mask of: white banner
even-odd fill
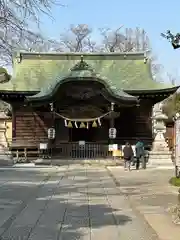
[[[40,150],[44,150],[48,149],[48,144],[46,143],[40,143],[40,147],[39,145]]]
[[[118,150],[118,144],[109,144],[109,151],[113,151]]]

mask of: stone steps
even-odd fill
[[[99,160],[91,159],[38,159],[34,161],[35,165],[61,165],[78,164],[86,164],[95,165],[112,166],[122,165],[124,164],[123,160],[117,159],[116,160],[110,159],[97,159]]]
[[[171,160],[171,155],[149,155],[149,159],[167,159]]]
[[[156,155],[154,154],[161,155],[169,155],[167,154],[171,155],[172,153],[172,152],[168,150],[166,151],[160,150],[162,151],[158,150],[160,151],[153,151],[155,150],[149,152],[151,153],[148,154]]]
[[[12,166],[14,163],[11,153],[8,149],[1,149],[0,152],[0,166]]]
[[[3,157],[0,157],[0,166],[10,166],[14,165],[14,163],[13,159],[7,158],[6,159],[6,155],[3,159]]]

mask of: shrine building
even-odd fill
[[[48,129],[51,128],[55,129],[55,138],[51,141],[51,145],[54,155],[65,158],[81,157],[78,146],[85,145],[89,148],[90,155],[83,157],[106,157],[108,154],[108,145],[111,143],[122,145],[128,140],[133,145],[138,137],[147,145],[151,145],[153,140],[152,131],[152,108],[154,104],[163,100],[176,91],[179,87],[161,83],[159,83],[153,80],[151,70],[151,63],[144,53],[45,53],[21,52],[15,55],[13,62],[13,76],[5,81],[0,81],[0,99],[12,105],[12,143],[10,148],[21,149],[21,148],[34,149],[39,148],[40,143],[44,143],[48,142]],[[109,128],[117,129],[113,139],[109,138]]]

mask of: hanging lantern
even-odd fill
[[[54,107],[53,103],[50,103],[50,111],[53,112],[54,108]]]
[[[101,122],[99,117],[98,119],[98,123],[100,127],[101,126]]]
[[[55,136],[56,132],[54,128],[49,128],[48,131],[48,139],[55,139]]]
[[[64,120],[65,127],[67,127],[67,120]]]
[[[68,128],[73,128],[73,126],[70,120],[67,125]]]
[[[92,124],[92,127],[96,128],[97,126],[97,124],[95,120]]]
[[[78,127],[81,128],[86,128],[85,124],[83,123],[85,122],[81,122],[80,126]]]

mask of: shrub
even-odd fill
[[[180,178],[172,177],[169,181],[170,184],[174,186],[180,187]]]

